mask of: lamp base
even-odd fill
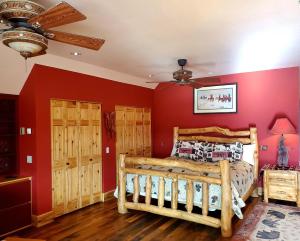
[[[286,146],[285,145],[284,141],[284,137],[285,136],[281,135],[279,140],[278,151],[277,166],[286,167],[288,167],[288,150]]]

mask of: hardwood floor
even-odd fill
[[[117,204],[116,199],[111,199],[104,203],[97,204],[58,218],[56,218],[54,222],[39,228],[32,228],[17,234],[17,236],[27,238],[35,238],[44,239],[48,241],[54,241],[58,240],[65,241],[117,241],[121,240],[134,241],[140,240],[145,241],[155,240],[190,241],[194,240],[201,241],[221,241],[230,240],[221,237],[220,230],[202,225],[186,221],[156,215],[149,213],[131,210],[128,214],[122,215],[117,212]],[[245,216],[251,211],[258,200],[257,197],[249,200],[247,206],[244,210]],[[241,220],[234,218],[233,224],[234,232],[241,224]]]

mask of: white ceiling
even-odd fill
[[[67,69],[78,71],[79,61],[84,63],[79,71],[103,77],[131,83],[152,88],[156,86],[144,83],[149,79],[148,75],[153,74],[152,80],[170,80],[172,72],[177,69],[176,59],[181,58],[187,58],[189,62],[187,68],[193,70],[195,77],[226,74],[285,67],[300,66],[300,5],[298,0],[228,0],[224,1],[216,0],[123,0],[66,0],[72,5],[86,15],[88,19],[84,21],[55,28],[64,31],[103,38],[107,41],[99,51],[88,50],[60,43],[50,41],[48,55],[29,60],[29,71],[25,73],[24,61],[18,54],[4,46],[0,45],[0,69],[1,73],[0,92],[19,93],[30,69],[35,62]],[[57,4],[59,1],[47,0],[36,1],[47,7]],[[69,55],[74,51],[79,51],[83,54],[78,57]]]

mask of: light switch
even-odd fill
[[[106,147],[106,151],[105,149],[106,154],[110,153],[110,151],[109,147]]]
[[[28,164],[32,164],[32,156],[27,155],[27,162]]]
[[[20,127],[20,135],[25,135],[25,127]]]
[[[31,128],[27,128],[26,131],[27,134],[30,135],[32,134],[32,129]]]

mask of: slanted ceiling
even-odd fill
[[[34,63],[38,63],[106,78],[151,88],[156,86],[144,83],[149,79],[149,74],[153,74],[152,80],[170,80],[172,72],[177,69],[176,59],[184,57],[189,59],[187,67],[193,71],[195,77],[226,74],[295,66],[300,66],[300,6],[298,0],[255,0],[249,1],[229,0],[225,1],[213,0],[169,0],[165,1],[157,0],[148,1],[144,0],[92,0],[88,1],[72,0],[66,0],[87,16],[88,20],[56,28],[56,29],[73,33],[103,38],[107,41],[99,52],[59,43],[50,42],[49,46],[48,55],[35,58],[27,61],[27,72],[24,60],[13,50],[1,45],[0,69],[1,73],[0,92],[14,94],[18,94],[22,87]],[[37,2],[49,7],[59,2],[51,0],[41,0]],[[69,54],[77,50],[83,55],[76,57]]]

